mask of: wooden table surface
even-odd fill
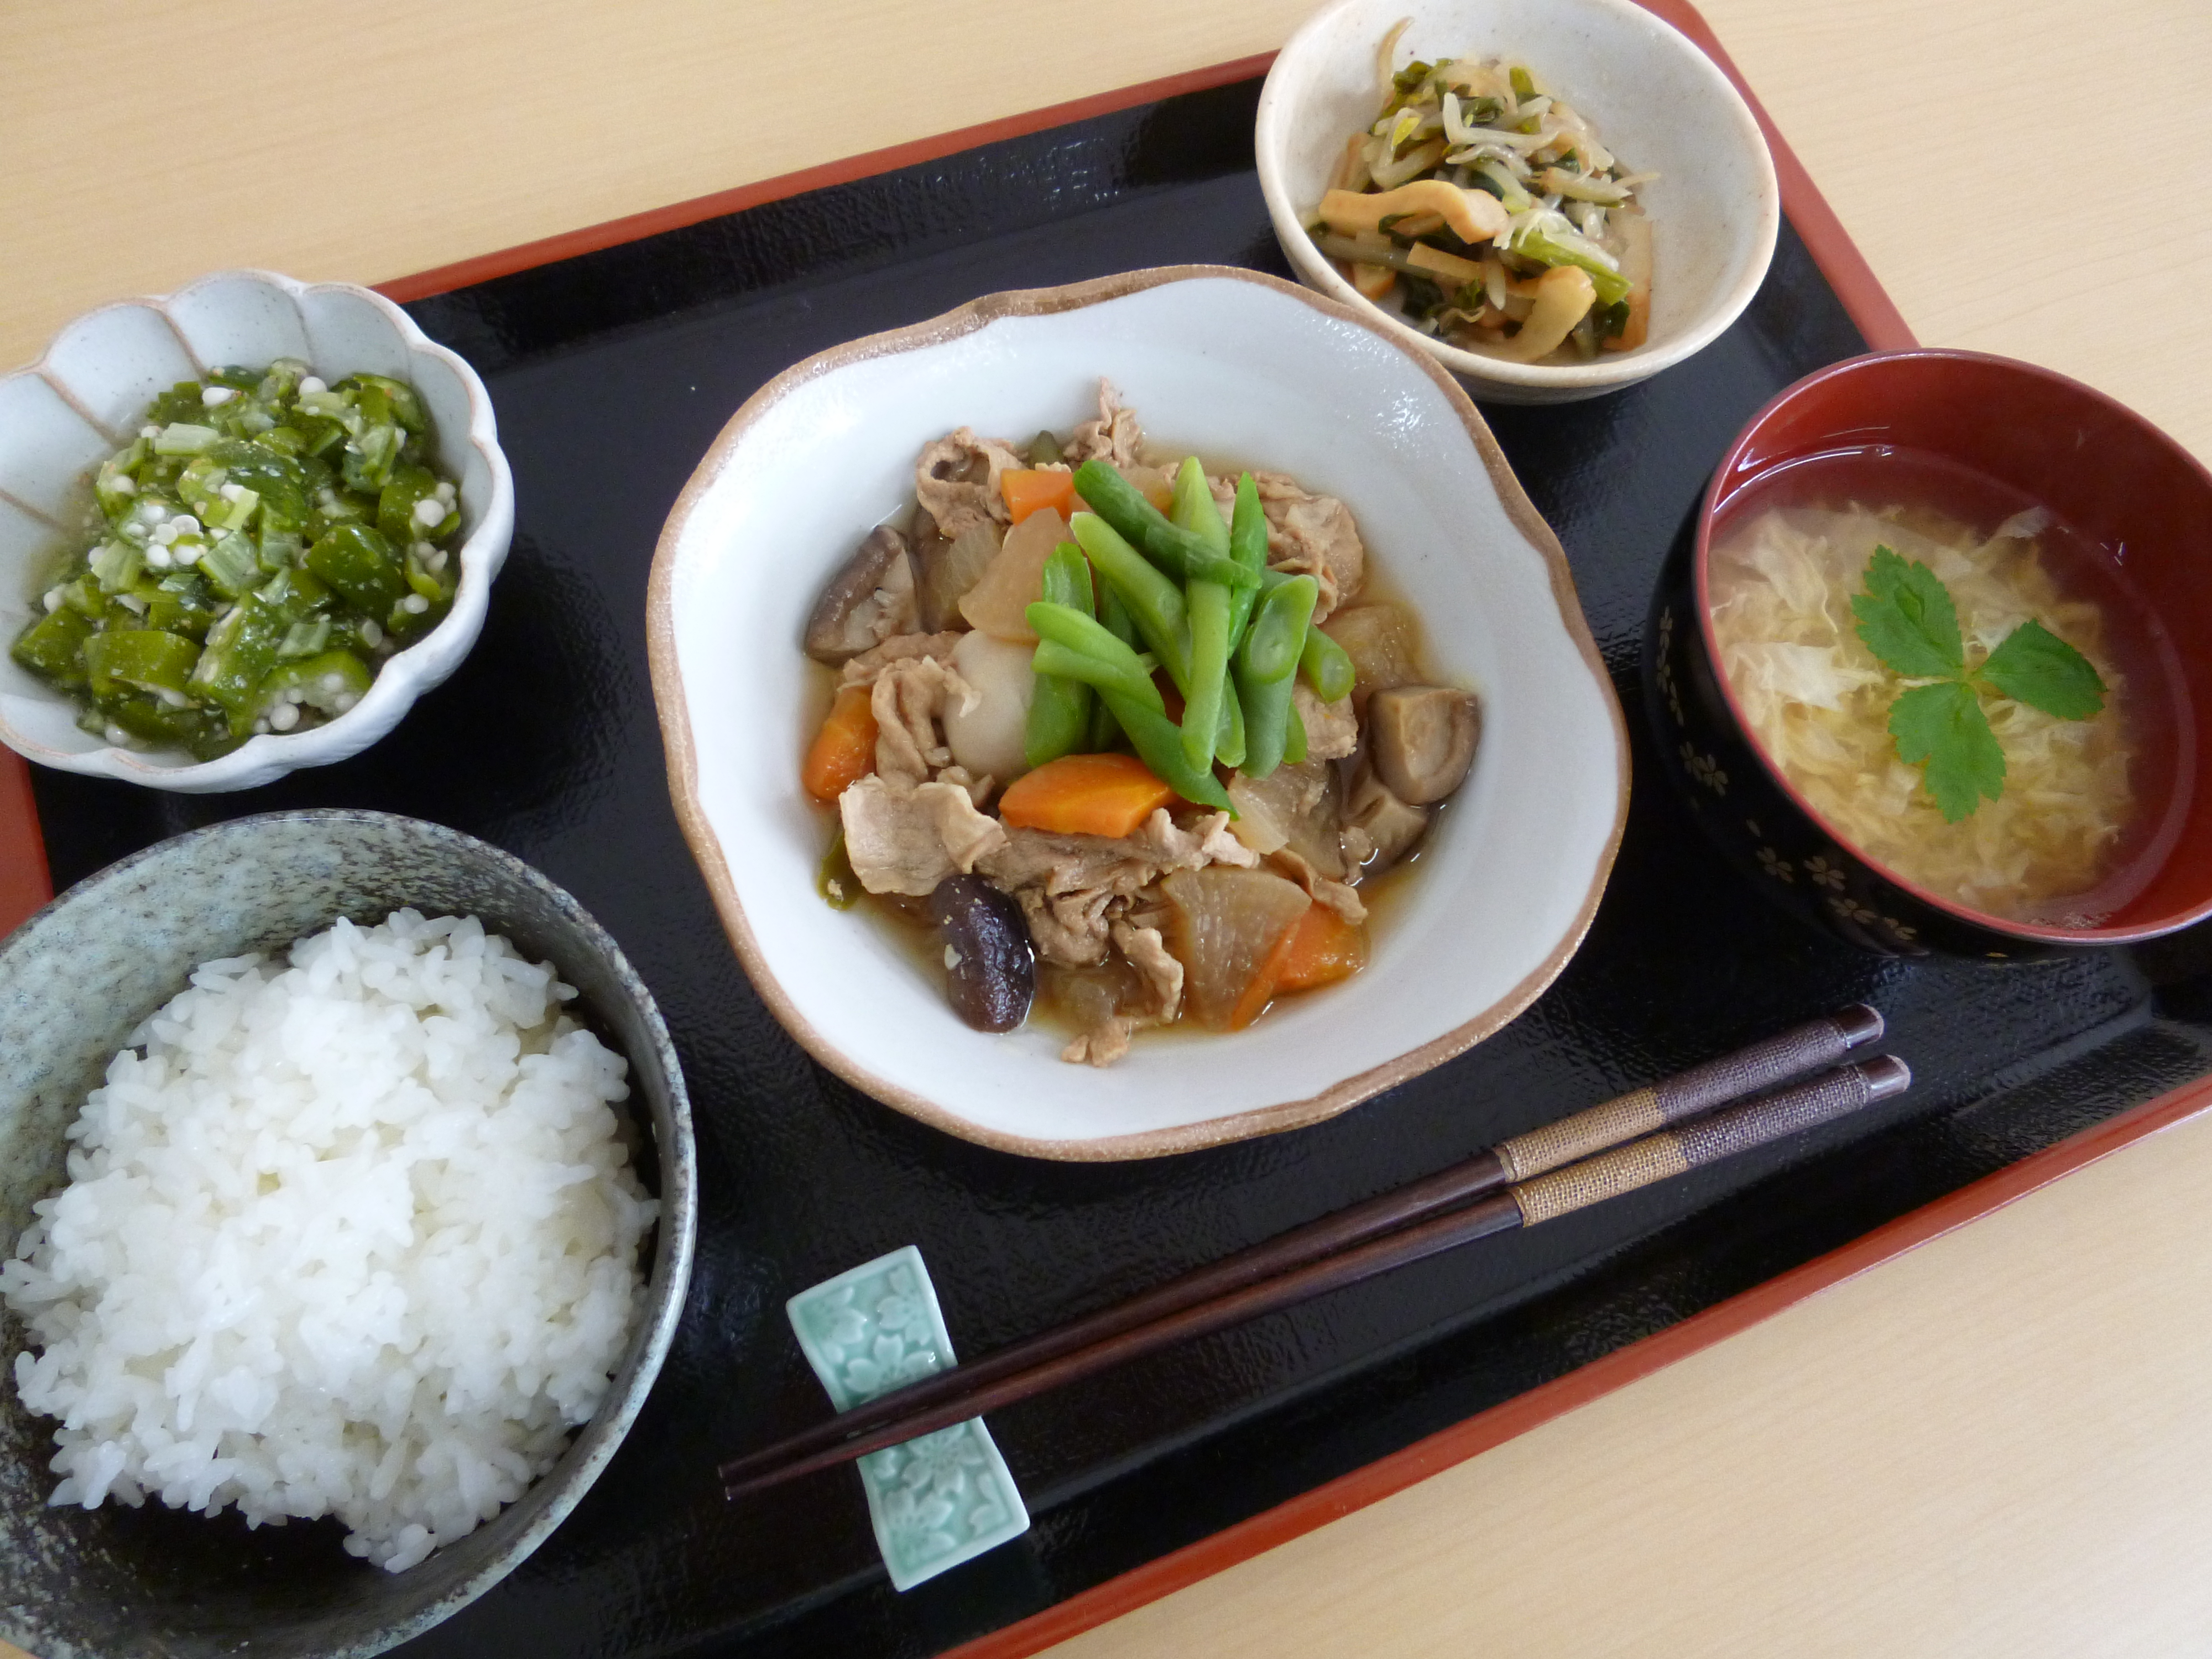
[[[1420,1485],[1062,1644],[1062,1659],[1205,1652],[1219,1659],[1452,1655],[2180,1655],[2212,1644],[2212,1580],[2197,1559],[2212,1528],[2212,1257],[2200,1194],[2212,1188],[2212,1119],[2158,1135]],[[1073,0],[1034,0],[1015,17],[980,0],[757,0],[419,3],[143,9],[102,0],[46,6],[0,3],[1,364],[29,360],[66,319],[104,300],[167,289],[221,265],[258,264],[306,277],[380,282],[898,143],[1272,50],[1304,14],[1304,0],[1131,0],[1107,18]],[[1708,0],[1702,9],[1921,339],[2042,362],[2118,395],[2212,460],[2212,220],[2190,207],[2196,167],[2212,161],[2212,9],[2199,0],[2106,0],[2093,18],[2060,0]],[[852,97],[854,64],[880,64],[897,96]]]

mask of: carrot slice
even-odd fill
[[[1176,792],[1132,755],[1108,753],[1068,755],[1028,772],[1006,789],[1000,804],[1000,815],[1008,824],[1061,834],[1091,834],[1116,838],[1133,835],[1157,809],[1176,799]]]
[[[1050,507],[1065,519],[1077,510],[1073,471],[1055,469],[1009,469],[1000,474],[1001,489],[1013,524],[1018,524],[1033,514]]]
[[[1262,1012],[1283,986],[1280,979],[1294,952],[1302,926],[1296,924],[1285,928],[1231,1011],[1225,1029],[1234,1031],[1246,1027]],[[1308,915],[1324,907],[1316,904],[1309,907]]]
[[[802,764],[801,781],[809,796],[825,804],[836,802],[848,787],[874,769],[878,726],[872,708],[872,690],[865,686],[850,686],[840,690]]]
[[[1365,964],[1366,942],[1363,929],[1326,905],[1316,902],[1290,933],[1290,946],[1274,988],[1278,993],[1289,993],[1330,984],[1350,976]]]

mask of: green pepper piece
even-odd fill
[[[91,636],[83,644],[83,658],[91,691],[95,697],[106,697],[123,686],[152,693],[168,692],[182,696],[202,650],[192,640],[165,631],[141,628],[111,629]]]
[[[194,455],[176,480],[176,492],[185,505],[205,523],[210,519],[214,510],[224,503],[216,490],[228,477],[227,469],[213,453],[217,445]],[[220,447],[228,447],[242,441],[227,440]]]
[[[88,571],[63,587],[63,604],[89,621],[97,622],[106,608],[106,601],[95,578]]]
[[[435,541],[443,532],[447,521],[457,516],[452,508],[439,502],[440,517],[427,526],[417,514],[418,504],[427,500],[436,502],[437,477],[428,468],[404,461],[393,465],[390,479],[380,493],[376,518],[377,528],[397,547],[407,547],[417,541]]]
[[[195,707],[179,708],[152,696],[121,696],[103,702],[99,709],[105,721],[143,741],[156,745],[184,748],[196,752],[210,725],[204,711]]]
[[[258,497],[263,532],[303,531],[309,515],[311,494],[309,473],[300,459],[266,445],[264,434],[262,441],[228,439],[210,449],[209,458],[222,466],[226,480],[251,491]]]
[[[368,373],[357,373],[339,382],[339,389],[357,388],[362,406],[373,420],[395,422],[410,434],[427,435],[430,431],[430,420],[416,391],[405,382]]]
[[[280,404],[295,395],[299,384],[312,370],[307,363],[297,358],[280,357],[272,362],[254,388],[253,394],[257,400],[273,405]]]
[[[187,687],[191,693],[221,705],[228,714],[230,729],[234,735],[249,731],[258,708],[261,684],[276,664],[278,648],[289,624],[256,594],[249,593],[218,620],[212,629]]]
[[[94,478],[94,495],[100,510],[112,525],[125,519],[135,510],[138,499],[138,487],[135,470],[149,453],[149,442],[142,435],[102,464]]]
[[[216,608],[207,586],[193,571],[173,572],[156,584],[149,599],[145,621],[148,627],[203,641],[216,616]]]
[[[64,605],[37,619],[18,636],[9,649],[12,658],[25,669],[65,690],[81,689],[88,682],[82,648],[93,633],[91,622],[77,610]]]
[[[399,426],[389,421],[372,425],[344,449],[340,474],[348,488],[372,495],[380,493],[399,459],[402,434]]]
[[[152,441],[155,453],[166,456],[183,456],[198,455],[216,443],[222,435],[215,427],[195,422],[172,421]]]
[[[276,609],[290,623],[306,621],[328,609],[333,601],[332,589],[309,570],[289,568],[279,572],[258,589],[263,601]]]
[[[317,616],[311,620],[293,623],[279,647],[279,658],[287,660],[303,659],[319,654],[328,647],[332,630],[332,621],[328,616]]]
[[[225,532],[207,543],[198,555],[196,566],[219,593],[228,599],[239,599],[258,582],[262,576],[254,542],[239,532]],[[189,546],[190,538],[180,538],[174,546]]]
[[[374,617],[383,617],[408,591],[404,573],[386,539],[365,523],[341,523],[331,527],[306,551],[305,567],[359,609]]]
[[[104,594],[117,594],[130,590],[137,580],[144,564],[144,552],[137,544],[116,538],[101,544],[89,555],[88,571]]]
[[[448,605],[458,587],[459,568],[447,554],[433,550],[427,557],[417,550],[428,544],[418,543],[410,545],[403,562],[405,577],[410,589],[438,608]],[[432,569],[434,561],[440,568]]]
[[[294,691],[300,695],[295,699],[331,717],[351,708],[369,689],[374,674],[351,651],[328,650],[301,660],[280,662],[270,671],[259,689],[258,714],[266,714]]]
[[[157,395],[149,410],[145,423],[159,426],[180,420],[196,420],[204,410],[201,397],[202,386],[198,380],[184,380],[173,384],[169,390]]]

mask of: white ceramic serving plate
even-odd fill
[[[257,735],[228,755],[201,763],[183,753],[115,747],[76,726],[77,706],[0,653],[0,741],[42,765],[193,793],[255,787],[295,769],[347,759],[391,731],[420,694],[443,681],[463,659],[482,629],[491,583],[507,554],[514,522],[513,486],[486,388],[463,358],[429,340],[399,307],[369,289],[343,283],[306,284],[274,273],[237,270],[206,276],[171,295],[128,301],[94,310],[66,325],[38,363],[0,380],[0,642],[12,641],[34,614],[56,551],[82,525],[87,474],[125,441],[155,394],[224,365],[260,367],[283,355],[306,359],[328,381],[360,371],[409,380],[418,389],[438,429],[440,471],[458,481],[463,531],[459,588],[449,614],[428,635],[382,664],[369,690],[352,710],[309,731]]]
[[[927,323],[849,343],[787,371],[738,410],[693,475],[665,527],[653,568],[647,619],[653,672],[677,811],[744,966],[777,1018],[823,1063],[876,1097],[951,1133],[1005,1150],[1066,1159],[1147,1157],[1318,1121],[1463,1050],[1518,1014],[1560,970],[1587,928],[1613,858],[1625,816],[1628,773],[1622,718],[1579,608],[1564,556],[1465,395],[1431,360],[1339,305],[1252,272],[1194,265],[985,298]],[[1024,438],[1093,414],[1099,376],[1117,386],[1157,445],[1285,471],[1346,501],[1389,578],[1422,612],[1433,669],[1482,695],[1486,725],[1477,760],[1402,897],[1376,930],[1370,966],[1339,987],[1287,1001],[1237,1035],[1140,1035],[1127,1059],[1103,1071],[1060,1060],[1066,1034],[1042,1023],[1000,1036],[963,1025],[908,948],[866,908],[832,911],[815,887],[833,823],[797,786],[801,757],[824,699],[799,641],[819,590],[872,525],[910,507],[918,450],[956,426]]]
[[[1302,282],[1370,317],[1464,377],[1476,398],[1510,403],[1551,403],[1588,398],[1644,379],[1703,349],[1742,312],[1763,281],[1778,236],[1781,203],[1773,164],[1754,117],[1727,76],[1686,37],[1631,0],[1334,0],[1303,25],[1277,56],[1263,88],[1255,137],[1258,174],[1279,240]],[[1376,50],[1397,21],[1412,18],[1396,45],[1392,67],[1444,58],[1510,58],[1527,64],[1583,115],[1626,167],[1662,175],[1637,192],[1654,225],[1653,307],[1649,339],[1639,348],[1565,366],[1515,364],[1446,344],[1408,326],[1393,307],[1364,301],[1304,231],[1349,137],[1374,121],[1382,104]]]

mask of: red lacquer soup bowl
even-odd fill
[[[1801,917],[1862,947],[1894,955],[1951,954],[2010,961],[2160,936],[2212,915],[2212,472],[2149,422],[2094,389],[2039,368],[1980,353],[1920,349],[1851,359],[1811,375],[1782,392],[1746,427],[1714,475],[1695,524],[1672,551],[1654,602],[1644,651],[1647,700],[1663,763],[1703,828],[1772,899]],[[1724,675],[1711,608],[1713,550],[1771,507],[1844,507],[1932,508],[1987,537],[2015,512],[2041,507],[2035,538],[2063,592],[2098,602],[2126,689],[2130,819],[2094,887],[2011,915],[1980,909],[1887,868],[1841,836],[1760,744]]]

